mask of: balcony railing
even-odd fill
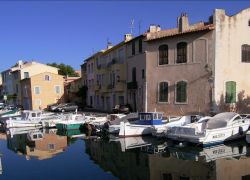
[[[133,82],[128,82],[127,85],[127,89],[137,89],[138,88],[137,83],[137,81],[131,81]]]

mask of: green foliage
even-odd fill
[[[79,77],[80,76],[76,73],[75,72],[73,68],[74,67],[69,66],[71,65],[66,65],[62,63],[61,64],[53,63],[48,63],[47,65],[55,67],[59,69],[58,72],[60,75],[75,77]]]

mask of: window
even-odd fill
[[[180,63],[186,63],[187,61],[187,43],[185,42],[181,42],[177,44],[177,61],[175,62]]]
[[[36,86],[35,88],[34,86],[34,92],[36,95],[40,94],[40,87]]]
[[[50,76],[49,75],[45,75],[45,81],[50,81]]]
[[[179,81],[178,83],[177,81],[176,88],[176,102],[179,103],[185,103],[187,100],[187,83],[184,81]]]
[[[243,45],[242,46],[242,62],[250,62],[250,45],[245,44]]]
[[[142,39],[140,39],[139,42],[139,53],[142,53]]]
[[[250,26],[250,19],[248,22],[248,26]]]
[[[145,77],[145,72],[143,68],[142,70],[142,79],[146,78]]]
[[[55,92],[56,94],[60,94],[60,86],[56,85],[58,86],[55,86]]]
[[[159,94],[158,92],[159,96],[159,102],[168,102],[168,82],[160,82],[159,85]]]
[[[38,106],[42,105],[41,104],[41,100],[40,99],[36,99],[35,101],[35,105]],[[32,115],[32,117],[33,117],[33,116]]]
[[[132,55],[135,55],[135,41],[133,41],[132,44]]]
[[[48,144],[48,150],[54,150],[55,148],[55,144]]]
[[[236,101],[236,82],[232,81],[228,81],[227,83],[226,81],[226,91],[225,102],[228,103],[235,103]]]
[[[24,72],[24,79],[29,78],[29,72]]]
[[[161,45],[158,50],[159,50],[159,65],[169,64],[168,63],[168,45]]]

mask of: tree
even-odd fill
[[[55,67],[59,69],[58,72],[60,75],[75,77],[79,77],[79,76],[75,71],[70,65],[66,65],[62,63],[61,64],[53,63],[48,63],[47,65]]]
[[[81,97],[83,104],[84,107],[86,105],[87,95],[88,87],[87,86],[83,86],[81,87],[80,87],[78,92],[75,94],[79,97]]]

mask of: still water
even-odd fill
[[[145,180],[149,179],[156,180],[173,180],[178,179],[182,180],[215,179],[235,180],[240,179],[245,180],[250,179],[250,149],[244,141],[233,142],[207,148],[203,148],[187,146],[181,146],[168,142],[148,137],[127,138],[123,139],[116,138],[102,139],[104,138],[87,137],[79,131],[58,132],[54,129],[46,130],[40,129],[22,129],[18,128],[0,134],[0,179],[20,180],[25,179],[37,180],[74,179],[126,179]]]

